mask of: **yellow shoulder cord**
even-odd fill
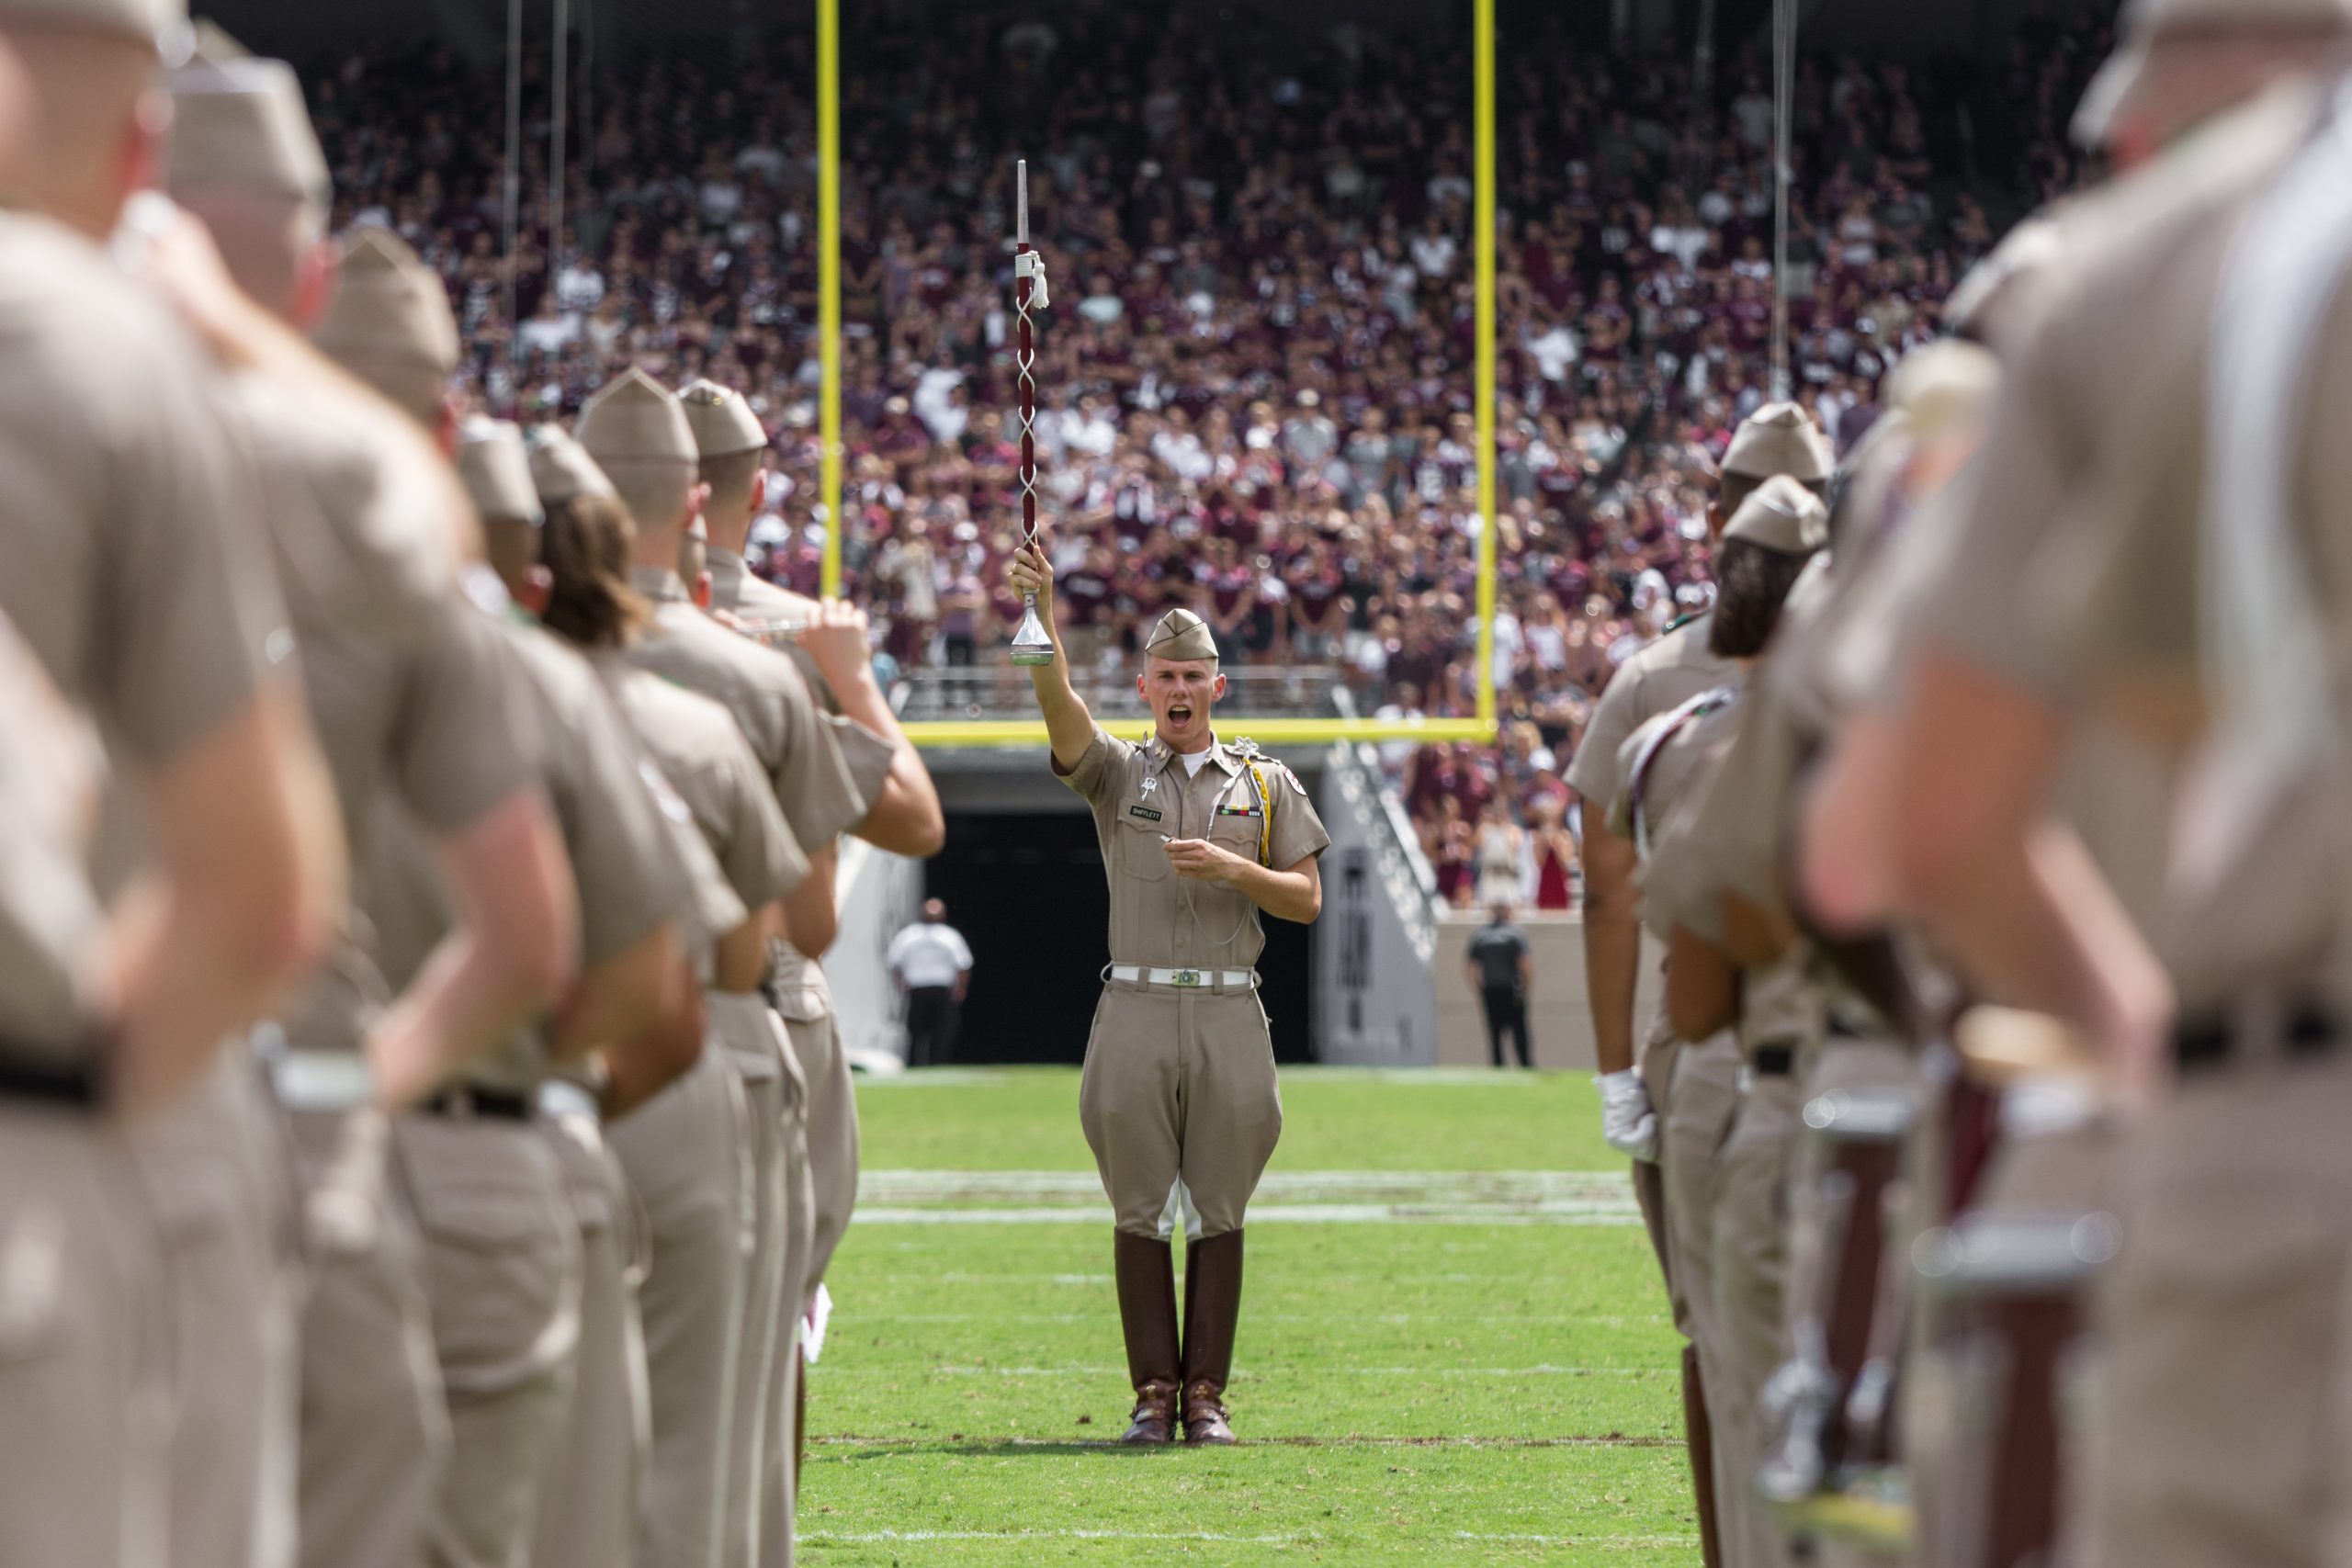
[[[1262,764],[1253,761],[1246,765],[1258,799],[1261,818],[1259,861],[1261,865],[1271,869],[1271,832],[1273,809],[1273,795],[1268,788],[1261,770]]]

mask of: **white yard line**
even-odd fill
[[[1248,1212],[1251,1224],[1356,1224],[1450,1225],[1545,1225],[1624,1227],[1641,1224],[1640,1214],[1629,1205],[1623,1211],[1594,1205],[1562,1205],[1533,1208],[1482,1208],[1404,1205],[1321,1205],[1252,1204]],[[875,1225],[945,1225],[1112,1224],[1114,1216],[1110,1207],[929,1209],[859,1206],[853,1223]]]
[[[1628,1175],[1616,1171],[1403,1171],[1326,1170],[1272,1173],[1261,1184],[1249,1212],[1252,1222],[1325,1224],[1574,1225],[1635,1225],[1641,1220]],[[1085,1171],[908,1169],[868,1169],[861,1175],[856,1222],[870,1224],[914,1225],[1107,1224],[1112,1217],[1096,1174]]]

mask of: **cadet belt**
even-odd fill
[[[428,1113],[453,1119],[495,1119],[518,1122],[531,1121],[534,1111],[533,1096],[460,1085],[431,1096],[421,1108]]]
[[[2262,1055],[2264,1041],[2275,1042],[2275,1055],[2290,1058],[2310,1058],[2334,1055],[2344,1043],[2343,1021],[2330,1006],[2308,998],[2284,1004],[2268,1019],[2258,1018],[2251,1008],[2226,1014],[2215,1014],[2187,1021],[2176,1029],[2173,1044],[2176,1065],[2184,1075],[2223,1066],[2234,1059]]]
[[[348,1111],[372,1103],[374,1088],[367,1059],[356,1052],[287,1049],[265,1051],[263,1055],[278,1102],[291,1111]]]
[[[0,1041],[0,1100],[28,1101],[95,1111],[105,1100],[104,1051],[89,1047],[70,1055],[32,1049]]]
[[[1758,1046],[1753,1054],[1751,1065],[1758,1077],[1786,1077],[1793,1071],[1795,1054],[1794,1046],[1782,1044]]]
[[[539,1110],[549,1117],[575,1116],[593,1122],[601,1122],[600,1106],[595,1096],[584,1087],[567,1079],[550,1078],[540,1085],[537,1093]]]
[[[1180,988],[1198,988],[1224,991],[1253,989],[1258,979],[1253,969],[1211,970],[1183,969],[1111,964],[1104,968],[1105,980]]]

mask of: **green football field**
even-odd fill
[[[1229,1401],[1238,1448],[1130,1451],[1114,1445],[1129,1404],[1110,1269],[1109,1214],[1078,1126],[1075,1071],[938,1072],[861,1086],[865,1170],[859,1213],[828,1279],[836,1311],[811,1390],[811,1446],[799,1513],[806,1561],[822,1565],[1110,1564],[1693,1564],[1699,1557],[1682,1454],[1675,1336],[1622,1163],[1602,1145],[1589,1077],[1309,1070],[1284,1073],[1285,1134],[1251,1213],[1244,1311]]]

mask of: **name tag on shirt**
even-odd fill
[[[1128,808],[1129,815],[1138,818],[1157,823],[1162,819],[1162,814],[1159,810],[1138,805],[1131,805]]]

